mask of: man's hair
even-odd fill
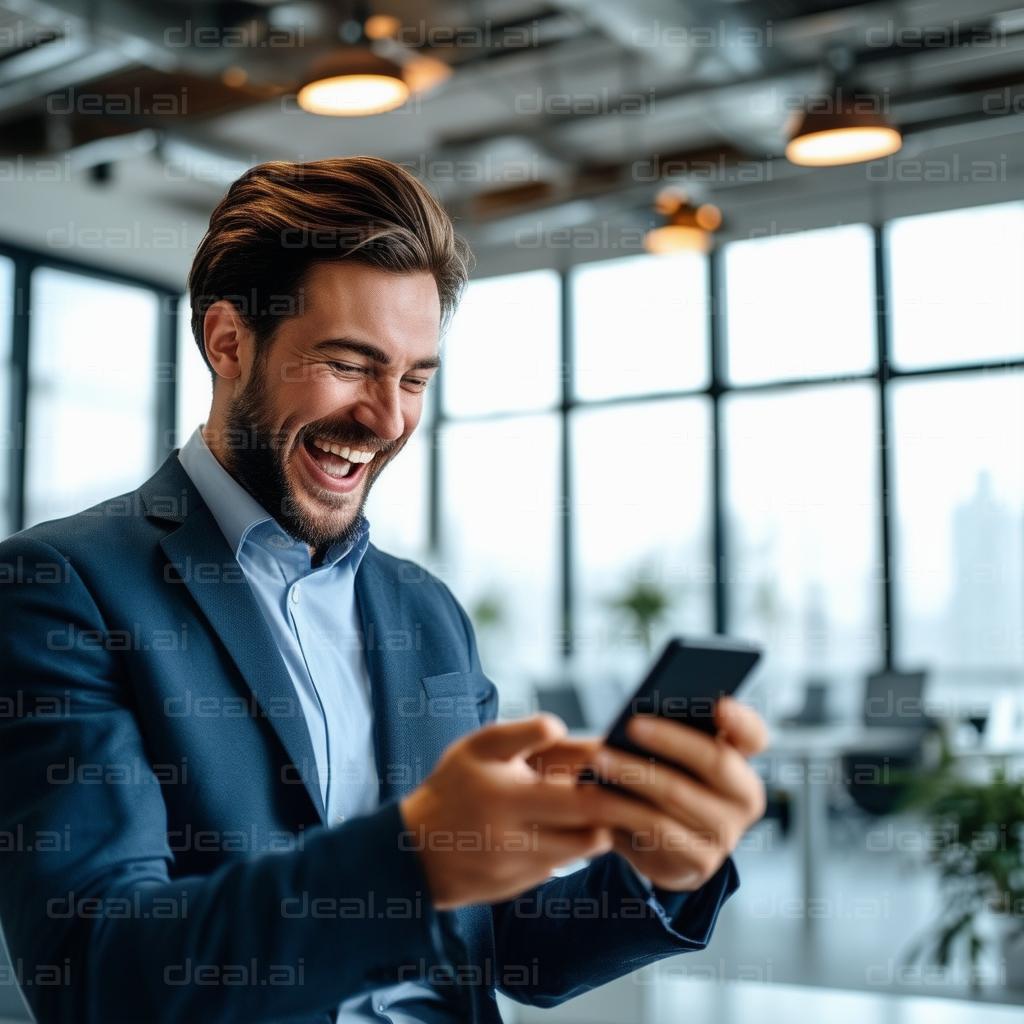
[[[474,261],[466,241],[455,234],[449,215],[421,182],[396,164],[379,158],[361,156],[300,163],[277,161],[256,165],[234,182],[211,216],[209,227],[195,254],[188,279],[192,332],[206,364],[204,321],[209,306],[220,300],[230,300],[253,332],[257,354],[267,349],[282,318],[302,312],[297,297],[309,270],[316,264],[341,260],[368,265],[399,274],[428,271],[435,278],[440,300],[442,329],[451,320]]]

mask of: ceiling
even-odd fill
[[[953,153],[969,162],[994,161],[1006,187],[989,191],[995,199],[1011,193],[1024,171],[1024,11],[1024,0],[910,0],[865,4],[805,0],[606,0],[344,3],[202,2],[107,0],[0,0],[0,236],[40,247],[72,248],[79,259],[137,267],[180,284],[207,217],[228,183],[253,162],[370,153],[402,162],[431,181],[486,265],[529,257],[531,231],[650,224],[652,194],[668,179],[684,181],[690,191],[721,206],[734,233],[750,228],[743,212],[800,195],[806,208],[834,206],[870,184],[863,168],[808,172],[782,159],[788,124],[804,103],[835,91],[880,103],[905,133],[903,160]],[[297,110],[294,94],[309,63],[338,46],[346,23],[369,13],[388,13],[402,20],[401,44],[451,64],[454,73],[445,84],[392,113],[365,118],[324,118]],[[79,245],[82,224],[178,230],[176,243],[128,253]],[[916,196],[924,185],[922,164],[916,174],[885,187]],[[44,189],[46,166],[57,179]]]

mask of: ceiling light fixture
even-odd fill
[[[878,104],[861,99],[855,102],[843,101],[840,93],[833,104],[829,104],[830,109],[822,111],[807,110],[786,147],[785,156],[794,164],[812,167],[836,166],[878,159],[896,153],[902,146],[902,136],[885,115],[877,109]]]
[[[307,112],[331,116],[363,116],[381,113],[400,107],[409,98],[410,88],[403,78],[401,66],[364,47],[352,46],[336,52],[314,64],[297,96],[298,105]]]
[[[306,112],[331,116],[363,116],[383,113],[401,106],[413,95],[419,95],[435,87],[452,75],[452,68],[447,63],[409,49],[396,40],[403,24],[397,17],[375,14],[364,22],[350,20],[342,25],[341,33],[345,41],[351,44],[323,58],[311,67],[298,93],[297,104]]]
[[[718,208],[708,203],[694,207],[685,192],[675,187],[670,187],[660,191],[655,198],[654,207],[657,212],[668,218],[667,225],[650,230],[644,237],[644,247],[649,253],[665,255],[688,251],[706,253],[710,251],[713,233],[721,226],[722,216]]]

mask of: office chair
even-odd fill
[[[569,730],[582,730],[587,728],[587,722],[576,687],[571,683],[534,689],[534,697],[537,710],[554,714],[561,718]]]
[[[862,721],[866,729],[879,728],[903,730],[902,738],[895,741],[893,747],[887,750],[849,751],[842,756],[842,778],[846,789],[856,805],[874,817],[892,813],[905,793],[908,785],[900,777],[921,766],[923,740],[935,725],[924,712],[922,699],[926,677],[925,671],[909,672],[883,670],[867,677]]]
[[[803,707],[795,714],[783,719],[780,724],[787,726],[810,726],[827,724],[829,720],[828,709],[828,683],[816,680],[806,682]]]

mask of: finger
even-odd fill
[[[555,773],[568,771],[576,774],[593,764],[593,758],[603,744],[602,738],[564,738],[545,748],[529,758],[528,762],[532,768],[544,777],[549,777]]]
[[[509,760],[517,756],[526,758],[563,738],[567,731],[564,722],[552,715],[543,713],[518,721],[486,726],[471,735],[466,742],[477,756],[484,760]]]
[[[720,794],[714,792],[701,782],[662,763],[641,761],[616,749],[607,747],[597,753],[595,760],[601,778],[609,780],[635,793],[676,821],[694,830],[715,831],[741,816],[739,810]]]
[[[692,771],[711,788],[728,797],[741,798],[747,793],[749,768],[743,756],[724,739],[716,739],[694,729],[666,719],[653,718],[633,718],[627,728],[630,738],[645,750]]]
[[[524,767],[523,773],[529,772],[534,778],[523,785],[514,782],[506,788],[506,799],[496,805],[496,812],[505,815],[512,813],[517,820],[539,824],[543,827],[577,828],[605,824],[594,817],[593,803],[586,790],[598,787],[577,785],[576,774],[567,769],[540,776]]]
[[[751,757],[767,748],[768,732],[765,722],[755,710],[730,697],[722,697],[715,705],[715,722],[723,736],[745,757]]]
[[[676,821],[652,804],[629,797],[603,786],[584,786],[579,788],[584,800],[589,806],[590,820],[598,825],[631,833],[667,830],[677,827]]]
[[[614,835],[612,829],[601,827],[576,829],[538,829],[536,848],[545,859],[558,866],[564,865],[580,859],[590,859],[612,850],[614,843]]]

